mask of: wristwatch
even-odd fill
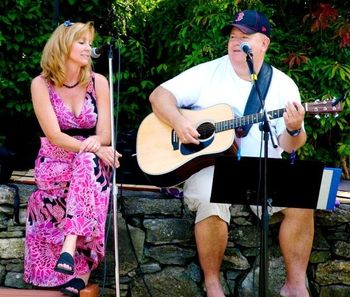
[[[294,137],[298,136],[301,132],[301,128],[300,128],[296,130],[289,130],[287,127],[286,130],[290,136]]]

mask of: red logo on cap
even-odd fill
[[[235,21],[237,21],[237,22],[242,20],[244,17],[244,13],[242,12],[240,12],[237,17]]]
[[[262,32],[266,32],[267,31],[266,27],[263,26],[261,29]]]

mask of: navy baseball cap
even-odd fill
[[[223,27],[221,31],[223,35],[229,35],[233,27],[237,28],[246,34],[260,33],[264,34],[268,37],[270,37],[270,26],[268,20],[264,14],[254,10],[245,10],[235,14],[232,22],[224,27]]]

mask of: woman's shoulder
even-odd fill
[[[102,74],[93,72],[92,75],[92,77],[95,83],[94,83],[96,91],[99,92],[99,90],[103,89],[108,88],[108,83],[107,78],[103,75]]]
[[[37,75],[39,76],[34,77],[31,82],[31,87],[34,88],[42,88],[46,87],[47,83],[47,82],[43,76],[41,75]]]
[[[43,78],[41,75],[38,75],[32,79],[32,83],[36,83],[43,82],[44,79]]]
[[[49,84],[45,78],[43,78],[40,74],[32,79],[31,86],[31,92],[32,100],[38,101],[42,102],[46,100],[46,98],[49,98],[50,89]]]
[[[93,71],[92,76],[98,84],[100,81],[100,83],[107,82],[107,78],[103,75],[99,73],[94,72]]]

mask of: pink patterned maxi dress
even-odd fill
[[[84,274],[96,267],[104,256],[105,225],[110,194],[110,180],[111,170],[93,153],[75,153],[56,146],[50,143],[46,137],[41,137],[41,146],[35,164],[35,177],[37,188],[28,201],[26,228],[24,271],[24,281],[37,286],[50,287],[62,285],[74,277]],[[82,140],[94,130],[97,120],[96,97],[94,85],[94,72],[92,78],[88,86],[81,114],[77,117],[68,109],[51,84],[47,82],[50,99],[55,111],[61,130]],[[59,257],[64,238],[68,234],[78,234],[77,250],[74,256],[75,267],[73,275],[67,275],[54,271],[54,267]]]

